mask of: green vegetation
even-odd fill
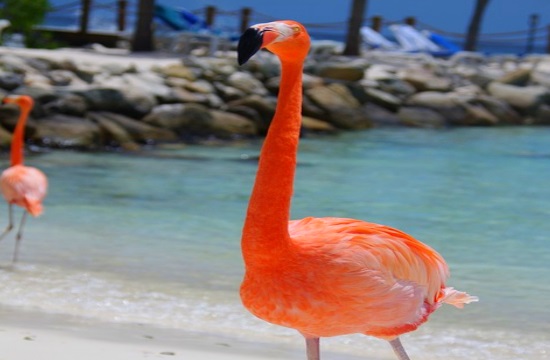
[[[25,35],[27,46],[35,45],[36,39],[31,35],[33,26],[40,24],[51,7],[48,0],[0,0],[0,18],[9,20],[11,22],[11,26],[5,30],[8,33],[20,33]]]

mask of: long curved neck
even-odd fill
[[[24,132],[27,118],[29,114],[29,110],[24,107],[20,107],[20,115],[14,131],[12,140],[11,145],[11,166],[24,164],[23,163],[24,158],[23,154]]]
[[[261,151],[257,174],[250,201],[243,231],[242,247],[245,261],[255,259],[259,261],[276,256],[277,252],[284,251],[290,239],[288,231],[288,224],[290,217],[290,208],[292,195],[301,122],[302,92],[302,80],[303,62],[286,62],[282,61],[282,71],[276,111]]]

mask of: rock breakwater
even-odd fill
[[[235,52],[224,52],[215,57],[188,56],[180,59],[149,56],[146,60],[127,55],[99,55],[81,50],[38,52],[0,48],[0,97],[12,94],[28,94],[37,102],[26,130],[27,141],[40,146],[92,150],[115,149],[135,150],[150,144],[196,141],[215,138],[224,140],[264,136],[274,113],[281,69],[275,57],[265,51],[244,67],[237,67]],[[535,56],[520,58],[511,56],[485,57],[478,54],[460,53],[449,59],[437,59],[428,55],[373,52],[359,58],[335,56],[311,56],[305,65],[304,84],[303,125],[305,133],[363,130],[373,127],[401,126],[435,128],[459,126],[487,126],[550,125],[550,56]],[[8,147],[17,117],[17,108],[4,104],[0,109],[0,147]]]

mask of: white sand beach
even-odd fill
[[[217,336],[204,335],[181,331],[155,328],[141,324],[130,325],[93,323],[76,319],[71,319],[61,316],[42,313],[8,312],[0,308],[0,359],[19,360],[44,359],[69,360],[94,360],[98,359],[111,360],[163,359],[226,360],[249,359],[301,359],[301,354],[253,344],[237,343],[233,340],[224,339]]]

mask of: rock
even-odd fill
[[[319,107],[328,111],[340,108],[359,108],[360,104],[353,96],[348,88],[341,84],[334,83],[324,86],[315,87],[305,91],[306,95]]]
[[[31,66],[27,64],[24,58],[10,54],[6,54],[1,57],[2,69],[7,72],[12,73],[20,74],[39,73],[39,71]]]
[[[452,85],[452,81],[448,78],[440,77],[435,75],[430,72],[420,69],[408,69],[403,71],[399,78],[411,84],[415,88],[419,91],[441,91],[443,92],[451,90]]]
[[[460,125],[475,126],[488,126],[495,125],[499,124],[499,119],[494,115],[482,106],[479,106],[467,104],[465,105],[466,113]]]
[[[166,100],[163,102],[173,102],[192,103],[209,104],[209,98],[206,94],[200,93],[196,93],[180,88],[174,88],[173,91],[174,99],[171,101]]]
[[[399,117],[395,113],[388,110],[380,106],[371,103],[363,106],[363,111],[366,115],[374,127],[381,127],[396,126],[401,125],[401,121]]]
[[[268,94],[267,90],[261,82],[249,73],[239,71],[230,75],[227,80],[228,85],[238,89],[247,94],[253,94],[261,96],[264,96]]]
[[[204,135],[213,135],[222,138],[232,138],[238,135],[243,136],[252,136],[257,135],[257,127],[254,122],[240,115],[216,110],[211,110],[212,120],[206,123]]]
[[[491,82],[487,88],[489,94],[496,98],[507,102],[512,106],[522,110],[528,111],[534,109],[541,104],[550,102],[550,89],[543,86],[532,86],[522,87],[495,82]]]
[[[328,78],[336,80],[349,81],[357,81],[361,80],[364,76],[364,69],[360,67],[351,65],[344,63],[325,63],[317,68],[317,75],[324,78]]]
[[[122,63],[116,62],[112,62],[110,63],[104,63],[100,65],[100,69],[101,68],[103,72],[107,73],[113,76],[118,76],[123,75],[129,73],[135,73],[136,69],[134,64],[130,62]]]
[[[72,93],[67,93],[69,94],[62,95],[58,98],[45,104],[42,106],[44,110],[47,115],[53,115],[57,113],[74,116],[80,117],[84,117],[88,109],[86,101],[83,97]]]
[[[397,111],[403,102],[398,98],[390,93],[384,92],[384,91],[372,88],[367,88],[366,91],[367,97],[369,101],[388,109],[392,111]]]
[[[155,127],[147,123],[138,121],[122,115],[113,113],[103,112],[99,112],[94,116],[100,116],[105,119],[111,121],[121,127],[131,136],[134,141],[145,144],[149,144],[159,142],[168,142],[177,140],[177,137],[175,133],[167,129]]]
[[[195,75],[192,70],[182,64],[173,64],[157,69],[158,72],[166,77],[173,77],[186,79],[192,81],[196,79]]]
[[[264,123],[261,116],[260,115],[257,110],[254,109],[246,106],[234,105],[229,105],[225,107],[224,111],[225,111],[239,115],[244,117],[252,121],[258,126],[259,123],[263,126]]]
[[[477,104],[483,107],[493,115],[498,120],[498,124],[505,125],[520,125],[524,122],[521,117],[509,104],[504,101],[497,99],[485,95],[481,95],[477,97],[472,99],[468,102],[472,104]]]
[[[384,79],[380,79],[376,82],[379,89],[387,93],[389,93],[397,97],[405,98],[410,96],[416,92],[416,89],[412,85],[407,82],[397,78],[388,78]]]
[[[11,73],[0,73],[0,88],[8,91],[12,91],[18,87],[24,84],[24,76],[23,74]]]
[[[169,86],[165,85],[165,80],[160,76],[154,73],[138,73],[134,74],[124,74],[122,77],[123,85],[122,83],[123,89],[129,88],[132,89],[138,89],[142,92],[150,93],[149,94],[160,99],[165,98],[169,98],[173,95],[173,90]]]
[[[98,124],[99,127],[102,133],[102,143],[109,147],[120,148],[130,151],[136,151],[140,149],[140,147],[123,127],[98,113],[90,112],[88,118]]]
[[[305,89],[309,89],[315,87],[322,86],[326,83],[325,82],[321,77],[305,73],[304,73],[302,78],[303,84],[303,88]],[[279,76],[275,78],[279,80],[280,83],[280,76]]]
[[[0,148],[4,149],[9,147],[11,143],[12,139],[12,133],[0,126]]]
[[[188,90],[195,93],[206,94],[210,94],[215,92],[215,88],[211,83],[204,80],[199,80],[192,82],[188,82],[184,87]]]
[[[412,96],[406,101],[406,105],[412,106],[414,108],[419,107],[432,109],[445,118],[448,124],[455,125],[462,125],[466,116],[467,116],[466,105],[473,98],[469,94],[463,95],[453,92],[445,93],[430,91],[418,93]]]
[[[336,128],[329,123],[322,120],[317,119],[306,116],[302,116],[302,126],[305,130],[313,132],[325,132],[329,133],[337,131],[336,130]]]
[[[306,96],[304,98],[303,96],[302,113],[305,117],[306,116],[313,118],[322,119],[327,119],[328,117],[328,113],[326,110],[322,109]]]
[[[524,68],[522,69],[518,69],[514,71],[510,72],[499,78],[495,81],[505,84],[519,86],[527,86],[530,79],[531,73],[531,69]]]
[[[65,70],[54,70],[48,73],[48,77],[51,82],[52,85],[57,86],[67,86],[71,84],[74,80],[79,78],[73,73],[73,72]]]
[[[376,82],[385,81],[389,82],[394,80],[398,80],[396,73],[397,69],[393,66],[385,64],[373,64],[365,70],[364,74],[365,80],[371,80]]]
[[[407,99],[406,104],[415,106],[437,108],[451,108],[455,107],[465,100],[467,99],[460,96],[455,93],[448,93],[433,91],[422,91],[424,92],[419,92],[413,95]]]
[[[433,128],[438,128],[445,127],[447,124],[445,118],[440,114],[432,109],[413,106],[404,106],[399,109],[397,116],[402,124],[408,126],[412,127]]]
[[[134,100],[130,99],[120,90],[112,88],[90,88],[82,91],[76,91],[75,94],[81,96],[85,99],[90,111],[103,111],[117,113],[132,117],[133,116],[140,117],[149,112],[152,107],[152,100],[142,93],[138,93],[139,89],[134,92],[129,88],[130,95]]]
[[[334,83],[326,86],[317,87],[304,91],[310,100],[320,108],[326,111],[328,117],[322,119],[328,121],[337,128],[346,129],[363,129],[372,126],[368,116],[361,111],[359,101],[355,98],[347,87],[341,84]]]
[[[129,104],[120,90],[111,88],[91,88],[83,91],[76,92],[76,94],[82,96],[86,100],[90,110],[95,111],[107,111],[116,112],[127,108]]]
[[[142,121],[147,124],[157,127],[171,130],[180,136],[186,135],[190,123],[197,122],[206,122],[211,116],[208,109],[202,105],[194,104],[163,104],[155,107]]]
[[[49,90],[53,91],[53,87],[49,78],[46,76],[39,73],[27,73],[25,76],[25,85],[29,87],[45,89],[45,90]]]
[[[141,88],[128,87],[121,90],[123,96],[127,103],[126,108],[122,108],[120,111],[121,114],[131,117],[136,118],[141,118],[149,113],[159,102],[155,96],[155,95],[150,92],[143,91]],[[177,99],[173,100],[177,102]],[[169,97],[166,101],[168,101]]]
[[[218,92],[222,99],[226,101],[231,101],[239,99],[246,97],[246,96],[245,92],[238,89],[234,87],[226,85],[220,82],[214,82],[214,86],[215,88]]]
[[[531,72],[530,81],[535,85],[540,85],[545,87],[550,88],[550,58],[538,62]]]
[[[143,119],[143,122],[153,125],[172,130],[178,134],[181,138],[186,138],[198,136],[202,137],[213,136],[221,138],[231,138],[235,136],[248,136],[257,135],[257,127],[253,121],[239,114],[206,109],[206,107],[196,104],[169,104],[156,107],[151,113]]]
[[[537,110],[535,115],[533,119],[533,125],[550,125],[550,105],[546,104],[540,106]]]
[[[355,130],[366,129],[372,127],[372,122],[368,114],[367,114],[360,108],[356,109],[350,108],[338,108],[330,111],[328,121],[337,128],[342,129],[351,130]]]
[[[49,147],[58,148],[98,149],[102,146],[101,137],[101,132],[98,125],[89,120],[70,116],[57,114],[43,118],[36,122],[36,132],[29,137],[35,143]]]
[[[263,97],[256,95],[252,95],[241,99],[232,101],[227,104],[227,105],[232,107],[239,106],[247,107],[255,110],[260,116],[261,122],[256,124],[259,134],[265,134],[274,115],[276,106],[276,102],[274,98]]]
[[[191,138],[197,136],[203,137],[212,136],[223,138],[231,138],[235,136],[242,135],[248,136],[257,134],[257,128],[253,121],[237,114],[214,110],[210,110],[203,106],[196,104],[165,104],[157,107],[147,116],[143,120],[144,123],[155,125],[163,128],[170,129],[177,133],[182,138]]]

